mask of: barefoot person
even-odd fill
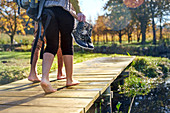
[[[79,84],[79,82],[75,80],[74,81],[72,77],[73,71],[73,40],[71,34],[72,31],[74,27],[74,17],[70,14],[71,6],[75,9],[79,21],[85,21],[85,16],[80,11],[79,5],[77,0],[67,0],[46,0],[45,5],[44,11],[46,11],[50,13],[48,14],[54,13],[51,15],[54,15],[50,22],[46,31],[45,32],[46,37],[47,41],[47,45],[45,51],[43,55],[42,72],[41,86],[45,92],[46,93],[51,93],[57,91],[51,85],[49,79],[49,73],[54,57],[56,54],[58,50],[59,38],[59,31],[61,34],[61,46],[66,73],[66,86],[70,86]],[[42,20],[43,26],[45,26],[47,21],[47,15],[48,13],[42,15]]]
[[[30,73],[28,79],[29,81],[36,82],[40,82],[40,80],[37,76],[37,63],[41,47],[42,47],[42,42],[39,38],[35,51],[33,61],[31,65]],[[57,78],[58,80],[63,79],[65,79],[66,78],[62,71],[63,65],[62,50],[61,52],[60,42],[59,44],[59,48],[57,53],[58,63],[58,69]],[[38,31],[38,25],[36,21],[35,23],[35,27],[34,25],[35,33],[34,32],[35,36],[33,37],[36,37],[37,29]],[[42,35],[44,31],[44,30],[42,28],[41,33]],[[35,40],[35,38],[32,44],[33,45]],[[45,38],[44,36],[44,40],[46,40]]]

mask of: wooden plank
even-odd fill
[[[0,105],[11,105],[15,106],[13,105],[22,106],[29,106],[46,107],[64,107],[69,108],[67,107],[80,108],[84,108],[88,110],[92,105],[93,103],[93,99],[89,99],[75,98],[41,98],[25,97],[0,97]],[[89,104],[90,103],[92,104]]]
[[[83,86],[87,85],[88,87],[88,85],[95,86],[101,86],[109,84],[108,83],[108,81],[92,81],[94,82],[90,81],[81,81],[79,85],[77,86]],[[58,82],[51,83],[53,87],[53,83],[54,84],[57,86],[64,86],[62,87],[66,86],[66,82],[64,81],[56,81]]]
[[[5,88],[4,86],[4,89],[0,89],[0,91],[43,91],[40,85],[36,86],[31,86],[30,88],[30,86],[19,88],[14,88],[16,87],[12,88],[14,87],[9,88]],[[56,89],[64,87],[65,86],[58,86],[54,85],[52,86]]]
[[[106,85],[109,83],[107,82],[98,82],[92,81],[94,82],[80,82],[79,86],[80,85],[84,85],[82,86],[87,85],[89,85],[94,86],[92,85],[96,86],[100,86],[103,85],[101,86]]]
[[[101,94],[106,90],[109,85],[110,87],[110,84],[106,84],[108,85],[99,86],[95,85],[97,86],[92,85],[94,86],[89,85],[91,86],[83,85],[85,86],[82,86],[78,85],[80,86],[76,85],[78,86],[73,86],[63,89],[63,91],[68,91],[66,90],[73,91],[99,91],[100,95]]]
[[[94,90],[101,88],[100,89],[104,86],[107,85],[103,83],[106,83],[108,84],[109,80],[96,80],[84,79],[80,80],[79,78],[80,83],[81,81],[80,85],[78,85],[75,87],[79,89],[77,90],[80,90],[84,88],[86,89],[89,88],[87,89],[91,88],[89,89]],[[30,86],[19,88],[14,88],[16,87],[8,88],[4,87],[4,89],[1,89],[0,92],[7,91],[38,91],[38,92],[42,91],[42,89],[40,85],[36,86],[31,86],[30,88]],[[65,84],[65,82],[61,84],[61,85],[57,85],[59,84],[57,83],[59,82],[55,83],[56,82],[52,83],[53,88],[57,89],[58,90],[62,90],[67,89],[67,90],[72,88],[72,86],[68,87],[67,88],[64,84]],[[102,84],[98,85],[94,85],[89,84],[91,82],[92,80],[93,82],[92,84],[102,83]],[[85,81],[87,84],[83,83],[83,81]],[[63,86],[60,86],[62,85],[63,84]],[[88,88],[85,88],[86,87]]]
[[[74,80],[77,80],[81,82],[108,82],[113,79],[114,75],[113,77],[105,78],[90,78],[76,77],[72,77],[76,79]],[[60,80],[63,81],[67,81],[65,80]]]
[[[18,91],[27,90],[34,90],[32,89],[42,90],[41,86],[40,88],[40,83],[31,83],[33,82],[25,83],[20,83],[14,82],[16,83],[12,83],[5,85],[0,86],[0,91],[10,91],[14,90]],[[54,81],[57,79],[51,78],[50,77],[50,81]],[[55,88],[61,88],[62,86],[58,87]]]
[[[80,104],[82,108],[84,106],[86,112],[91,106],[92,106],[94,101],[99,97],[99,93],[96,91],[87,91],[89,92],[77,91],[73,92],[67,91],[58,91],[57,93],[53,93],[48,95],[44,95],[44,93],[41,93],[37,95],[22,95],[25,94],[29,93],[27,92],[22,92],[24,93],[18,92],[9,92],[4,95],[2,95],[6,93],[5,92],[0,94],[0,106],[1,104],[10,105],[27,105],[44,106],[61,106],[70,107],[68,106],[76,107],[80,107]],[[45,105],[45,101],[49,104],[47,105],[46,103]],[[58,103],[54,102],[57,101]],[[27,97],[24,97],[25,96]],[[53,105],[54,104],[56,105]]]
[[[5,91],[6,89],[6,91],[11,90],[15,90],[19,89],[30,88],[39,86],[39,83],[35,84],[12,84],[4,85],[0,87],[0,91],[3,91],[1,90]]]
[[[63,107],[48,107],[42,106],[44,107],[37,106],[39,107],[35,106],[16,106],[4,105],[0,105],[0,113],[84,113],[84,108],[79,108]]]
[[[77,78],[113,78],[114,76],[118,76],[116,74],[114,75],[75,75],[72,77]],[[52,76],[51,78],[53,78]]]
[[[81,82],[86,81],[90,81],[88,82],[92,81],[90,82],[98,81],[103,82],[112,80],[114,78],[104,78],[106,79],[100,78],[77,78],[77,80]]]
[[[0,97],[28,97],[37,96],[41,97],[44,96],[44,92],[42,91],[0,91]]]
[[[44,98],[48,97],[53,98],[93,98],[97,96],[99,96],[99,91],[85,91],[87,92],[81,91],[74,91],[74,92],[68,89],[69,90],[60,90],[54,93],[46,95],[42,90],[40,92],[36,91],[37,92],[33,91],[1,91],[0,93],[0,97],[39,97]]]
[[[81,73],[81,72],[89,74],[87,73],[96,73],[97,74],[105,72],[111,73],[112,72],[118,72],[122,70],[118,69],[111,69],[105,70],[97,69],[91,70],[85,69],[81,69],[77,71],[74,71],[74,73]]]
[[[27,80],[28,79],[23,79],[23,81],[21,80],[14,82],[4,85],[0,86],[0,91],[3,90],[8,90],[6,91],[10,90],[14,90],[28,88],[39,86],[40,83],[33,83]],[[57,79],[51,78],[50,77],[50,81],[53,81]]]
[[[63,90],[65,91],[62,90],[60,91],[58,91],[54,93],[47,95],[43,96],[46,98],[48,97],[53,98],[91,98],[89,99],[94,98],[95,99],[99,97],[100,96],[100,92],[98,91],[83,91],[75,90],[77,91],[67,90]]]
[[[105,85],[101,86],[97,86],[85,85],[83,86],[77,85],[75,86],[71,86],[64,89],[62,90],[79,90],[84,91],[82,90],[86,91],[88,90],[91,91],[100,91],[107,85],[103,86]]]

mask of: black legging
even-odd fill
[[[57,6],[48,8],[45,9],[49,9],[54,12],[55,18],[51,19],[50,23],[48,27],[45,32],[46,37],[47,41],[47,45],[45,51],[46,52],[51,53],[55,56],[57,52],[59,44],[59,31],[61,34],[61,44],[62,54],[65,55],[73,55],[73,40],[71,34],[72,31],[74,27],[74,17],[67,11],[61,7],[60,6]],[[45,23],[47,18],[44,16],[43,15],[42,20],[43,26],[45,26]]]

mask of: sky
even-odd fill
[[[104,12],[103,8],[107,2],[109,0],[79,0],[79,3],[81,11],[86,15],[86,20],[88,21],[90,17],[92,20],[92,22],[94,25],[96,18],[97,20],[98,14],[99,16],[104,14]],[[170,16],[167,17],[170,18]],[[168,22],[170,22],[169,20]],[[157,24],[159,24],[158,22]]]
[[[79,0],[79,4],[82,12],[86,15],[86,18],[88,21],[90,17],[91,18],[93,23],[95,23],[96,18],[97,20],[98,15],[100,15],[104,14],[103,8],[105,5],[105,3],[109,0]]]

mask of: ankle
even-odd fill
[[[62,72],[58,72],[57,74],[57,78],[58,77],[62,76]]]
[[[37,71],[35,70],[31,70],[30,73],[32,75],[36,75],[37,73]]]
[[[42,77],[41,80],[42,81],[47,82],[45,81],[49,81],[49,78],[45,77]]]
[[[72,82],[74,80],[71,78],[67,78],[67,82]]]

